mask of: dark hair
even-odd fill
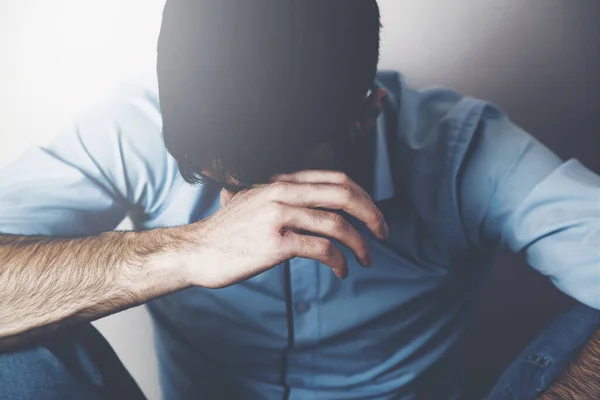
[[[164,140],[168,150],[178,163],[182,176],[190,183],[203,182],[202,169],[209,169],[220,183],[232,178],[245,184],[266,182],[272,174],[294,171],[307,152],[322,142],[344,140],[375,77],[379,55],[380,16],[376,0],[167,0],[158,46],[158,76]]]

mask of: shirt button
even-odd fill
[[[295,304],[295,309],[297,313],[301,314],[305,313],[309,311],[311,307],[310,304],[304,301],[300,301]]]

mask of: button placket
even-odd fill
[[[314,379],[312,367],[316,361],[314,351],[306,347],[317,343],[320,339],[320,333],[319,316],[317,307],[318,293],[318,278],[319,268],[324,268],[317,261],[306,259],[294,259],[290,261],[291,294],[293,315],[294,341],[294,348],[290,355],[288,374],[288,382],[292,388],[311,387]]]
[[[310,303],[309,303],[305,301],[299,301],[295,303],[294,308],[297,314],[303,314],[309,311],[311,307]]]

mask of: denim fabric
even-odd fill
[[[141,400],[145,398],[108,343],[90,324],[84,324],[79,326],[61,330],[56,334],[29,344],[25,347],[0,352],[0,400]]]
[[[0,352],[0,399],[5,400],[140,400],[145,398],[110,346],[91,325],[87,324],[74,328],[64,330],[59,334],[26,347],[7,352]],[[600,311],[581,305],[562,316],[536,338],[512,364],[485,400],[526,400],[533,399],[548,388],[563,372],[579,351],[600,326]],[[239,392],[237,398],[244,398]]]
[[[486,400],[527,400],[534,399],[551,386],[560,376],[580,350],[600,327],[600,311],[596,310],[584,305],[576,307],[556,320],[525,349],[517,359],[513,362],[487,397]]]

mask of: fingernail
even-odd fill
[[[356,257],[357,262],[362,266],[366,268],[369,267],[369,259],[368,255],[364,255],[362,259],[358,259],[360,258]]]
[[[390,233],[389,228],[386,222],[384,222],[384,239],[387,239],[388,238]]]
[[[369,251],[366,256],[366,262],[365,266],[367,267],[371,267],[373,262],[372,255]]]

